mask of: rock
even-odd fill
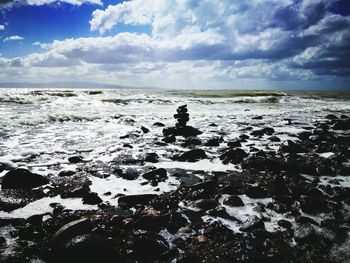
[[[254,120],[260,120],[264,118],[260,115],[261,116],[255,116],[251,118]]]
[[[297,223],[300,224],[312,224],[317,226],[319,225],[316,221],[309,217],[303,216],[299,216],[296,220]]]
[[[301,140],[305,140],[309,138],[312,134],[311,132],[307,131],[303,131],[299,133],[298,132],[298,136]]]
[[[158,169],[153,170],[146,173],[142,175],[142,177],[150,181],[158,181],[156,182],[164,181],[167,177],[167,173],[166,169],[162,168],[158,168]]]
[[[292,227],[292,223],[286,220],[280,219],[282,220],[277,221],[277,224],[282,227],[287,229],[291,229]]]
[[[327,119],[334,120],[339,118],[333,114],[328,114],[325,118]]]
[[[265,226],[263,220],[256,216],[250,216],[243,224],[240,228],[239,230],[245,232],[249,232],[256,229],[265,229]]]
[[[138,170],[134,168],[130,167],[129,167],[124,171],[121,169],[115,169],[113,173],[116,174],[122,178],[126,180],[134,180],[138,178],[140,174]]]
[[[156,163],[158,162],[159,157],[157,153],[147,153],[145,157],[145,161],[147,162]]]
[[[278,137],[276,136],[273,136],[269,137],[269,140],[273,142],[279,142],[282,140]]]
[[[132,207],[139,204],[147,204],[155,198],[157,198],[157,195],[153,194],[142,194],[140,195],[128,195],[120,197],[118,200],[119,205],[125,207]]]
[[[149,133],[150,130],[147,128],[143,126],[141,126],[141,129],[143,133]]]
[[[227,146],[233,148],[237,147],[241,147],[241,142],[237,139],[232,141],[231,141],[227,143]]]
[[[201,145],[202,143],[202,142],[199,138],[195,137],[188,137],[184,140],[186,141],[182,144],[183,147],[194,146]]]
[[[75,236],[83,234],[88,233],[90,232],[92,228],[92,224],[89,219],[85,218],[80,218],[82,219],[75,220],[68,223],[64,225],[57,231],[55,233],[50,239],[50,243],[52,247],[56,247],[62,244],[63,242],[72,238]]]
[[[75,174],[75,171],[65,170],[59,172],[58,176],[63,177],[68,176],[66,177],[71,176]]]
[[[10,171],[3,176],[1,185],[3,190],[4,189],[28,189],[38,187],[49,183],[49,180],[43,176],[38,174],[32,173],[29,170],[20,168]]]
[[[26,221],[33,225],[37,225],[41,223],[42,223],[43,215],[44,214],[40,214],[38,215],[34,215],[27,218]]]
[[[239,196],[235,195],[230,195],[226,197],[225,197],[223,201],[223,204],[226,205],[235,207],[244,206],[244,204],[242,200]]]
[[[274,133],[274,129],[270,127],[266,127],[262,129],[262,131],[264,134],[271,135]]]
[[[163,127],[166,126],[162,123],[160,122],[156,122],[152,125],[155,126],[159,127]]]
[[[302,153],[306,152],[306,149],[301,144],[293,142],[294,141],[288,140],[287,142],[287,146],[286,144],[281,145],[280,149],[284,152],[289,153]]]
[[[52,257],[52,262],[57,263],[63,263],[61,262],[70,263],[78,263],[76,262],[92,263],[101,262],[102,258],[104,262],[109,263],[114,262],[118,262],[118,258],[116,258],[113,252],[106,239],[101,236],[94,234],[83,234],[85,235],[80,235],[73,238],[57,249],[54,253]]]
[[[212,123],[208,125],[210,126],[208,127],[217,127],[218,125],[214,123]]]
[[[236,164],[242,162],[244,158],[245,158],[249,155],[242,149],[238,148],[234,149],[231,149],[220,156],[220,161],[221,159],[223,163],[226,164],[230,162]]]
[[[179,155],[176,159],[176,160],[186,162],[193,162],[198,161],[198,160],[207,158],[207,156],[204,150],[200,149],[195,149],[183,153]]]
[[[91,192],[87,194],[83,197],[83,202],[84,204],[95,205],[103,202],[103,200],[99,197],[97,193],[93,192]]]
[[[264,189],[258,186],[249,186],[244,193],[245,193],[248,197],[256,199],[269,197],[268,196],[268,192]]]
[[[0,173],[4,171],[5,170],[5,166],[4,165],[0,163]]]
[[[303,212],[310,214],[316,214],[324,212],[328,212],[329,209],[326,201],[325,198],[322,198],[314,196],[307,196],[309,197],[304,197],[301,202],[300,206]]]
[[[167,242],[164,238],[159,235],[152,233],[137,233],[133,241],[133,243],[131,249],[133,250],[135,258],[142,261],[143,262],[158,262],[157,258],[158,259],[169,250],[169,246]]]
[[[350,119],[344,119],[336,121],[334,125],[333,124],[333,129],[336,130],[349,130],[350,128]]]
[[[194,206],[198,208],[203,210],[207,210],[215,208],[218,204],[214,199],[199,199],[194,202]]]
[[[176,136],[180,136],[187,137],[196,136],[201,134],[203,133],[199,130],[193,127],[189,126],[186,126],[182,128],[171,127],[163,129],[163,135],[166,136],[172,135]]]
[[[174,143],[176,140],[176,138],[174,134],[171,134],[162,139],[162,141],[166,142],[167,143]]]
[[[208,140],[204,145],[206,146],[210,146],[215,147],[220,145],[220,140],[217,138],[212,138]]]
[[[73,156],[68,158],[69,163],[75,164],[78,163],[84,162],[83,158],[80,156]]]

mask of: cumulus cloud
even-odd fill
[[[17,35],[11,35],[13,36],[6,37],[3,41],[3,42],[16,41],[24,40],[25,39],[21,36]]]
[[[91,30],[100,32],[101,36],[69,39],[43,44],[39,43],[35,44],[47,50],[44,52],[2,62],[8,70],[16,67],[33,72],[40,68],[49,76],[58,72],[67,76],[73,72],[84,79],[94,77],[110,81],[131,81],[127,84],[147,82],[162,85],[169,83],[218,83],[228,85],[239,81],[252,82],[285,81],[350,80],[350,17],[333,13],[331,6],[339,0],[243,0],[239,1],[225,0],[212,1],[206,0],[131,0],[94,11],[90,23]],[[103,35],[114,28],[124,24],[135,26],[146,26],[150,28],[150,34],[132,33],[125,32],[110,36]],[[66,73],[62,73],[62,68],[69,68]]]
[[[1,31],[5,30],[5,26],[0,24],[0,31]]]

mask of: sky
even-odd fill
[[[108,1],[94,0],[0,0],[0,82],[31,82],[78,81],[113,84],[140,87],[144,86],[177,89],[231,89],[350,89],[350,0],[150,0]]]

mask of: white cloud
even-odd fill
[[[90,4],[102,5],[103,4],[101,0],[12,0],[14,1],[9,0],[11,1],[6,1],[0,2],[0,9],[3,8],[7,8],[7,9],[11,8],[15,5],[27,5],[34,6],[47,5],[57,3],[65,3],[79,6],[85,3]]]
[[[0,31],[1,31],[5,30],[5,26],[0,24]]]
[[[7,37],[3,40],[3,42],[14,41],[18,41],[23,40],[25,39],[21,36],[17,35],[14,35]]]

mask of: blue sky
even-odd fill
[[[85,81],[122,84],[129,86],[153,86],[169,88],[306,88],[336,88],[349,89],[350,75],[350,0],[220,0],[216,1],[202,0],[136,0],[124,1],[76,0],[14,0],[0,3],[0,82],[15,82]]]

